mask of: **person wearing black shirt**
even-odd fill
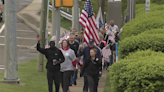
[[[48,62],[47,62],[46,66],[47,72],[47,76],[48,84],[49,92],[53,92],[53,86],[52,88],[53,84],[53,80],[55,84],[55,89],[56,91],[54,92],[59,92],[59,89],[61,81],[61,76],[60,67],[60,63],[63,63],[65,60],[64,56],[61,51],[62,50],[59,50],[56,46],[55,48],[55,43],[54,41],[50,41],[50,48],[46,49],[40,47],[40,41],[41,39],[38,34],[37,38],[38,42],[37,45],[37,49],[40,53],[44,54]]]
[[[96,56],[97,50],[96,48],[92,48],[90,51],[90,56],[86,59],[83,67],[81,72],[81,76],[83,76],[86,69],[88,81],[88,85],[90,92],[97,92],[98,83],[99,77],[99,67],[103,66],[102,65],[101,60]]]
[[[72,34],[71,34],[68,40],[68,44],[71,49],[75,52],[76,57],[76,61],[78,62],[79,61],[78,54],[79,43],[75,41],[75,36]],[[77,70],[75,71],[74,72],[74,73],[71,78],[71,82],[70,85],[74,84],[75,86],[76,84],[76,82],[78,71],[78,63],[77,62],[76,68]]]

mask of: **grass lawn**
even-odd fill
[[[107,75],[105,89],[104,87],[104,92],[113,92],[111,88],[110,82],[109,79],[109,75]]]
[[[61,27],[66,28],[64,29],[70,30],[71,27],[72,29],[72,22],[61,16]],[[52,19],[52,13],[53,12],[49,11],[49,17],[51,21]]]
[[[32,60],[29,62],[21,63],[18,67],[18,78],[20,79],[20,83],[25,83],[25,86],[14,85],[8,84],[0,83],[0,92],[48,92],[48,87],[46,75],[46,70],[44,66],[44,71],[45,72],[37,72],[37,60],[35,59],[36,60]],[[0,75],[0,79],[3,79],[4,77],[4,73],[1,73]],[[44,65],[45,65],[46,61],[45,61]]]

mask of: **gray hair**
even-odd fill
[[[76,38],[75,37],[75,35],[71,33],[69,36],[70,37]]]

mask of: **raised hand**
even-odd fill
[[[40,41],[41,39],[41,38],[38,34],[37,36],[37,41]]]

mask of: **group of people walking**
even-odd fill
[[[104,31],[106,29],[101,28],[100,31],[99,37],[101,42],[100,43],[97,47],[96,44],[95,46],[94,39],[90,39],[88,45],[86,45],[86,43],[82,41],[84,32],[83,31],[78,34],[76,29],[73,29],[68,39],[63,40],[61,44],[61,48],[59,48],[55,47],[55,43],[54,41],[50,41],[49,43],[50,47],[46,49],[40,47],[40,41],[41,39],[38,34],[37,38],[38,42],[37,45],[37,49],[40,53],[44,54],[47,59],[46,70],[47,68],[47,74],[48,86],[49,92],[52,92],[53,88],[53,81],[55,84],[55,92],[59,92],[60,84],[61,82],[63,92],[69,92],[69,86],[74,85],[72,84],[77,85],[76,80],[78,75],[78,71],[80,71],[80,77],[84,76],[84,83],[83,92],[88,92],[88,88],[90,92],[97,92],[98,83],[99,79],[99,73],[102,69],[102,64],[104,67],[104,63],[103,56],[101,50],[102,49],[108,44],[111,43],[106,36],[107,35],[111,35]],[[113,26],[111,25],[113,28],[114,26],[113,24]],[[115,21],[110,21],[113,22]]]

